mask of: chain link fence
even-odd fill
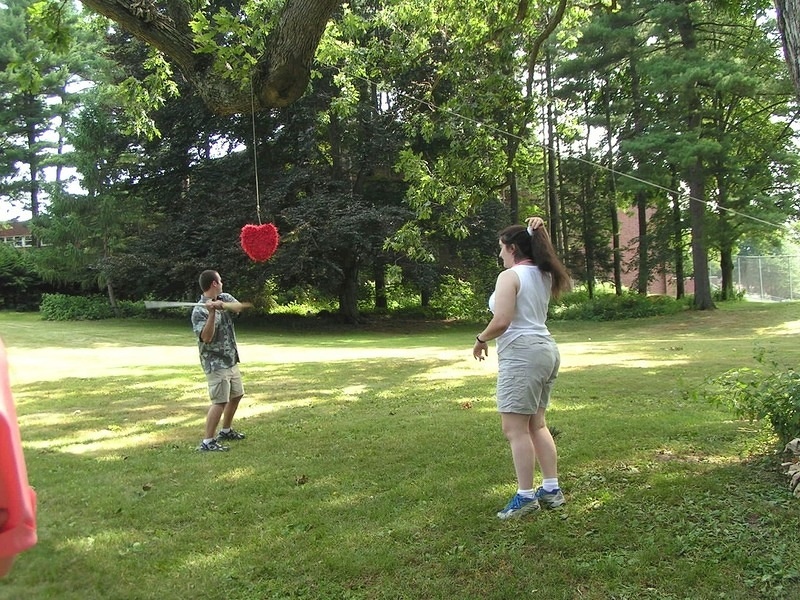
[[[734,284],[737,289],[744,292],[746,299],[760,301],[773,301],[800,300],[800,255],[750,256],[738,255],[735,260],[734,267]]]

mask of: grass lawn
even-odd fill
[[[242,321],[237,327],[247,392],[235,425],[249,436],[221,455],[196,453],[207,406],[205,386],[188,320],[50,323],[30,314],[0,313],[0,334],[6,344],[31,483],[38,493],[39,545],[20,556],[0,588],[1,600],[329,599],[736,599],[800,597],[800,502],[790,496],[773,437],[759,425],[734,420],[725,409],[692,400],[690,394],[706,378],[738,365],[753,365],[757,345],[788,365],[799,364],[800,304],[736,304],[713,311],[613,323],[552,323],[562,353],[562,368],[548,422],[559,432],[560,479],[568,501],[566,508],[504,523],[494,517],[515,490],[511,459],[494,406],[495,358],[492,344],[489,360],[479,364],[470,357],[476,326],[436,324],[376,330],[289,331]]]

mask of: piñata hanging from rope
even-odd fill
[[[251,224],[244,225],[241,231],[240,240],[241,245],[244,251],[253,261],[262,262],[267,260],[272,257],[276,250],[279,242],[279,234],[275,225],[271,223],[261,224],[257,225]]]
[[[251,80],[251,106],[254,160],[256,199],[256,210],[258,225],[247,224],[242,227],[240,238],[241,247],[251,260],[258,262],[264,262],[273,256],[279,243],[280,237],[276,226],[272,223],[262,224],[259,191],[256,132],[255,125],[255,113]]]

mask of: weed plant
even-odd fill
[[[687,311],[663,317],[610,322],[554,322],[551,327],[563,355],[548,421],[559,431],[560,479],[568,501],[564,509],[502,523],[494,515],[515,491],[512,464],[494,407],[495,355],[480,364],[470,357],[476,327],[441,323],[381,325],[381,329],[302,329],[242,320],[238,328],[246,391],[236,426],[249,436],[222,454],[196,452],[207,406],[205,386],[188,321],[146,320],[44,322],[35,314],[0,313],[0,331],[7,347],[30,479],[38,494],[39,544],[19,557],[11,575],[0,583],[3,600],[286,599],[504,599],[526,597],[556,599],[788,599],[800,596],[800,505],[788,492],[772,430],[736,418],[723,406],[692,399],[687,392],[735,365],[753,366],[753,340],[797,364],[798,304],[760,305],[737,303],[712,312]]]
[[[731,369],[720,375],[709,378],[703,386],[698,389],[697,397],[726,406],[738,417],[753,421],[762,420],[770,424],[778,439],[780,444],[785,444],[795,438],[800,437],[800,374],[792,366],[784,364],[769,355],[764,347],[758,347],[755,353],[756,368],[742,367]]]

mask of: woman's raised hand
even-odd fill
[[[528,217],[526,220],[527,228],[528,226],[529,233],[534,230],[535,230],[544,225],[544,221],[539,217]]]

